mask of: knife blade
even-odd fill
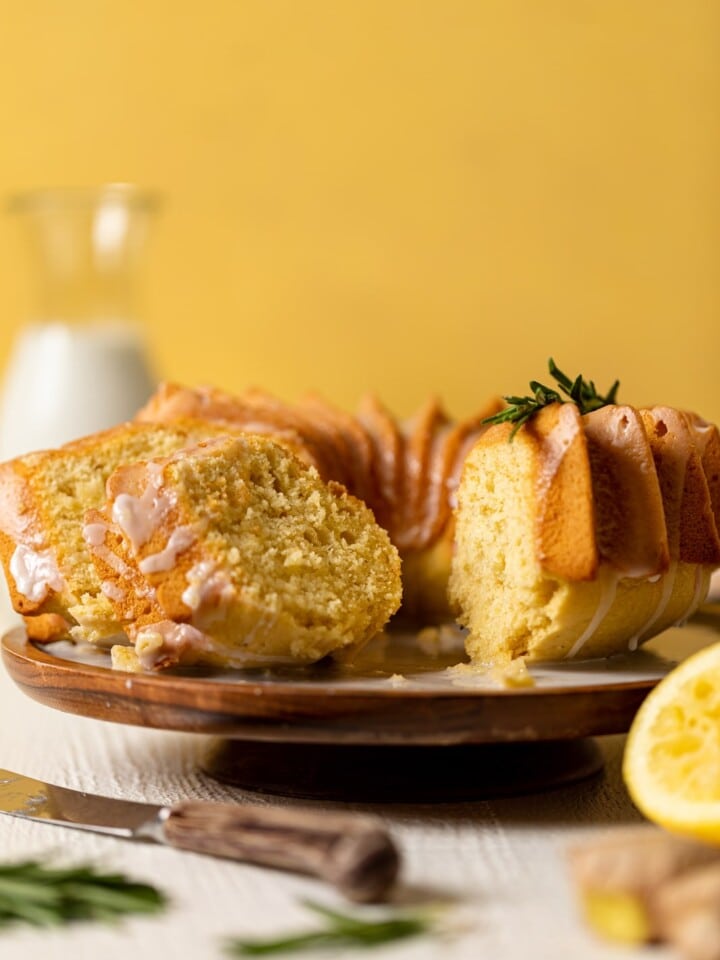
[[[315,876],[335,885],[347,898],[361,903],[384,899],[396,880],[400,864],[397,848],[379,820],[373,817],[352,813],[250,804],[236,804],[186,799],[172,805],[158,805],[105,797],[70,789],[0,769],[0,813],[33,821],[99,833],[125,839],[155,842],[182,849]]]

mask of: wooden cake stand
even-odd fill
[[[599,772],[602,762],[593,736],[626,732],[642,700],[679,658],[717,640],[720,617],[709,607],[683,630],[670,630],[639,653],[606,660],[533,666],[534,686],[509,688],[466,668],[447,669],[461,659],[461,635],[432,654],[418,655],[416,637],[402,633],[374,642],[353,665],[321,664],[304,668],[236,670],[196,669],[158,675],[113,672],[107,652],[62,641],[42,646],[28,641],[22,628],[11,631],[2,640],[4,663],[22,692],[50,707],[96,719],[214,736],[202,766],[211,776],[246,789],[306,798],[370,801],[451,801],[533,791],[566,784]]]

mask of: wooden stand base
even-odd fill
[[[217,780],[255,792],[307,799],[344,801],[433,803],[472,800],[529,793],[560,787],[597,774],[603,766],[601,751],[592,739],[585,740],[449,746],[377,746],[263,743],[233,740],[216,741],[202,763],[203,771]]]

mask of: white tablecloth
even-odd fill
[[[571,787],[524,797],[461,804],[371,807],[386,820],[402,850],[404,871],[398,899],[411,905],[437,899],[451,902],[446,918],[462,929],[447,939],[420,938],[371,951],[374,960],[431,960],[442,955],[444,959],[546,960],[633,960],[650,955],[645,951],[621,951],[597,942],[583,927],[566,874],[563,853],[568,844],[604,826],[638,820],[618,773],[624,738],[612,737],[600,741],[606,758],[605,775]],[[145,960],[223,957],[222,941],[231,935],[264,936],[315,924],[299,901],[307,897],[338,904],[336,895],[315,881],[221,860],[0,817],[1,860],[56,854],[71,861],[93,861],[158,885],[170,895],[173,904],[164,916],[129,920],[114,928],[84,924],[49,932],[17,928],[0,932],[0,959],[97,958],[104,960]],[[242,801],[251,795],[219,785],[197,771],[197,758],[205,743],[203,737],[115,725],[66,715],[30,701],[0,670],[0,766],[70,787],[131,799],[164,802],[190,797]],[[364,951],[301,954],[310,958],[365,956]],[[652,960],[666,957],[665,951],[654,950]]]

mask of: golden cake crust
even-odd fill
[[[527,446],[533,465],[533,484],[536,498],[535,515],[537,557],[544,570],[551,574],[570,580],[589,580],[596,576],[598,564],[591,480],[587,443],[577,407],[571,404],[555,404],[544,408],[511,439],[512,423],[494,425],[477,441],[474,450],[512,443]]]

